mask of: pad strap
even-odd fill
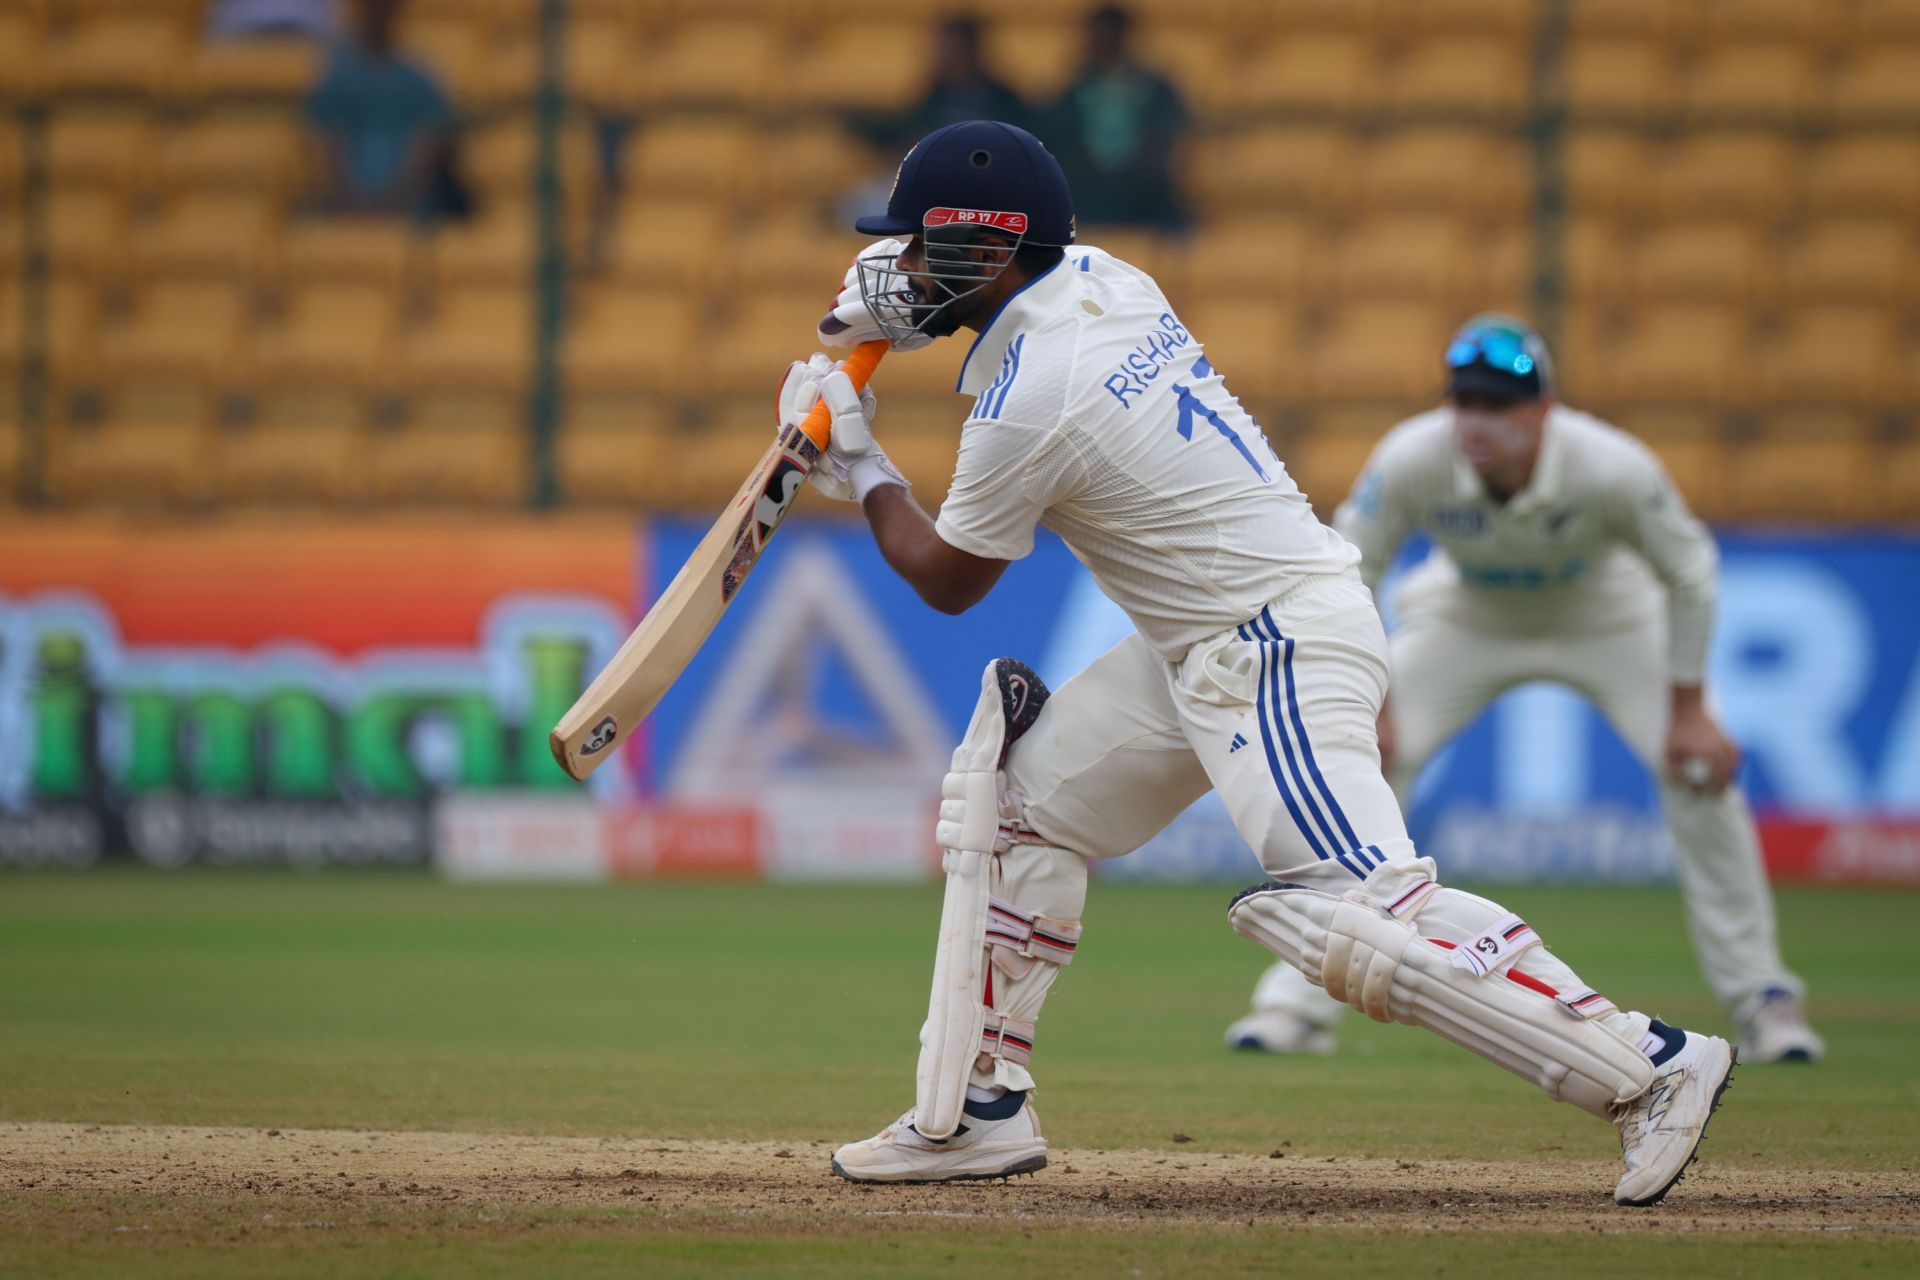
[[[1509,912],[1479,934],[1455,946],[1449,958],[1452,965],[1480,976],[1501,970],[1511,965],[1528,949],[1541,943],[1537,933],[1515,914]]]
[[[1067,964],[1073,959],[1081,932],[1081,923],[1028,912],[1001,898],[991,896],[984,933],[987,946],[995,948],[994,964],[1014,978],[1025,976],[1034,961],[1044,961],[1058,966]]]
[[[1015,1018],[987,1010],[980,1043],[980,1054],[990,1058],[1000,1058],[1024,1066],[1030,1061],[1035,1030],[1035,1022]]]

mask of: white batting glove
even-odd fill
[[[859,260],[897,255],[906,245],[896,238],[876,241],[861,251],[845,273],[842,290],[837,296],[831,310],[821,319],[817,331],[818,340],[827,347],[851,347],[863,342],[886,339],[862,295],[859,276]],[[929,345],[934,338],[924,334],[916,334],[891,345],[893,350],[915,350]]]
[[[833,500],[861,502],[871,490],[885,484],[909,484],[872,437],[871,422],[878,401],[870,388],[856,391],[849,377],[824,353],[816,353],[809,361],[793,361],[781,385],[778,402],[781,430],[800,425],[823,398],[831,416],[829,447],[822,454],[809,478],[821,494]]]

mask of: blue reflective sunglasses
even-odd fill
[[[1463,332],[1448,348],[1445,357],[1446,365],[1452,369],[1465,368],[1478,362],[1521,378],[1533,374],[1537,366],[1536,359],[1527,349],[1529,335],[1510,328],[1501,327]]]

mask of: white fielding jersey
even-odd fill
[[[1012,295],[975,339],[956,389],[977,398],[963,429],[954,479],[937,521],[937,532],[950,545],[981,557],[1011,561],[1030,553],[1037,523],[1056,532],[1163,658],[1176,661],[1193,643],[1246,621],[1304,577],[1342,573],[1357,563],[1361,553],[1320,521],[1252,421],[1149,275],[1097,249],[1070,245],[1063,261]]]
[[[1697,685],[1703,677],[1716,586],[1717,549],[1707,528],[1691,514],[1655,456],[1639,440],[1591,416],[1556,404],[1549,411],[1534,473],[1526,487],[1502,505],[1494,502],[1456,448],[1449,409],[1436,409],[1400,423],[1381,441],[1336,517],[1336,527],[1363,550],[1362,575],[1374,586],[1410,532],[1423,528],[1437,544],[1433,557],[1409,581],[1401,597],[1434,594],[1450,617],[1469,626],[1508,633],[1548,635],[1605,630],[1640,621],[1665,604],[1669,630],[1669,681]]]

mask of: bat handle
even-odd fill
[[[881,339],[858,344],[839,367],[847,373],[857,392],[864,389],[877,365],[889,349],[889,344]],[[829,446],[831,427],[831,413],[822,399],[814,407],[801,426],[801,430],[823,451]]]

